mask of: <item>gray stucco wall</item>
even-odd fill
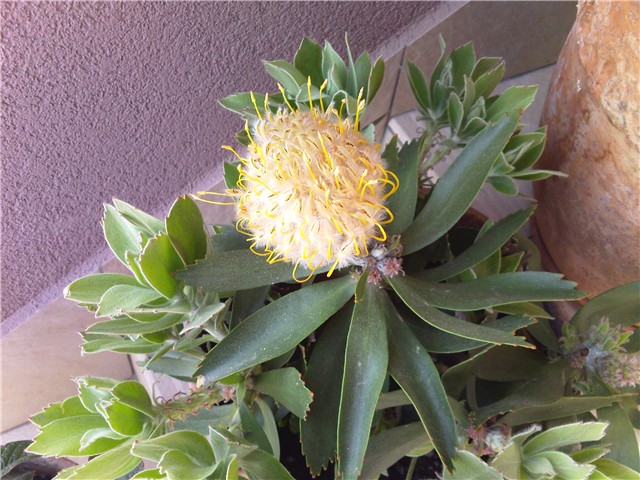
[[[163,213],[177,195],[210,186],[218,176],[220,161],[225,157],[219,146],[230,141],[241,123],[217,104],[218,99],[240,90],[272,90],[273,85],[264,72],[259,59],[291,58],[304,34],[319,41],[330,40],[342,54],[344,32],[348,30],[353,51],[373,50],[436,7],[434,2],[119,2],[92,3],[3,2],[0,6],[2,17],[1,51],[2,95],[1,153],[2,159],[2,290],[1,295],[3,327],[11,327],[60,294],[64,285],[79,275],[89,273],[109,258],[99,223],[103,204],[115,196],[157,214]]]

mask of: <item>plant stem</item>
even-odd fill
[[[414,477],[413,476],[416,466],[418,459],[418,457],[413,457],[410,463],[408,472],[407,473],[406,480],[410,480]]]

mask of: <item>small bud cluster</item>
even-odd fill
[[[375,285],[379,285],[385,277],[391,278],[403,272],[402,265],[402,247],[399,236],[393,236],[383,243],[379,243],[372,248],[369,255],[361,262],[362,266],[369,269],[368,282]]]
[[[631,354],[612,356],[603,361],[599,369],[599,373],[602,379],[608,384],[620,388],[634,387],[640,383],[640,354]]]
[[[591,327],[585,336],[579,335],[571,324],[565,324],[561,340],[564,356],[572,367],[582,370],[585,378],[581,379],[575,385],[579,391],[589,391],[589,384],[588,379],[590,375],[596,374],[609,386],[616,389],[621,388],[633,387],[640,384],[640,354],[627,354],[623,346],[629,339],[631,332],[623,332],[620,325],[612,327],[607,318],[602,318],[598,324]]]
[[[188,416],[197,414],[200,409],[205,408],[209,409],[222,401],[227,400],[230,392],[222,392],[213,384],[205,387],[200,387],[195,390],[191,390],[186,394],[181,392],[172,398],[160,404],[164,415],[171,421],[180,421],[185,420]]]
[[[469,438],[469,448],[475,453],[480,456],[489,455],[494,456],[506,448],[511,438],[511,432],[509,427],[504,424],[491,425],[491,421],[478,425],[473,425],[473,417],[471,414],[469,423],[465,431]]]

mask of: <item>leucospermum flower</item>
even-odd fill
[[[293,275],[297,281],[296,271],[301,264],[312,272],[328,266],[330,276],[334,269],[354,264],[363,265],[373,243],[387,241],[387,234],[384,226],[393,220],[392,213],[384,204],[386,198],[395,192],[399,185],[397,177],[386,168],[380,153],[380,145],[370,143],[359,130],[359,117],[364,107],[362,92],[358,99],[355,120],[343,119],[334,105],[316,107],[310,102],[308,110],[289,107],[272,114],[267,107],[267,97],[262,114],[251,94],[258,117],[250,130],[248,122],[244,127],[249,139],[249,146],[244,157],[228,146],[240,160],[238,188],[226,193],[236,197],[237,213],[237,229],[251,238],[253,252],[266,256],[268,262],[288,261],[295,264]],[[311,99],[310,82],[308,88]]]

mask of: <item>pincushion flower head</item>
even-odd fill
[[[294,264],[294,279],[299,265],[313,272],[326,267],[330,276],[334,269],[350,265],[363,265],[373,243],[387,241],[385,226],[394,219],[384,202],[398,187],[397,177],[385,168],[379,145],[370,143],[359,129],[360,116],[365,102],[358,97],[355,119],[343,119],[341,113],[342,105],[323,105],[321,94],[317,107],[310,100],[308,108],[293,108],[282,92],[288,108],[272,112],[267,108],[268,96],[261,112],[252,93],[251,97],[258,117],[251,125],[247,122],[245,129],[249,142],[246,153],[242,156],[230,147],[224,147],[234,152],[240,161],[237,188],[227,192],[236,198],[237,212],[237,229],[251,238],[253,252],[266,256],[268,262],[288,261]]]

